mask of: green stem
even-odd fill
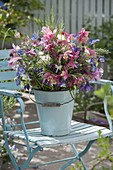
[[[5,34],[3,40],[2,45],[2,49],[3,49],[5,42],[5,40],[10,29],[11,31],[11,28],[10,28],[9,27]]]

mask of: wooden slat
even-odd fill
[[[93,28],[96,24],[95,25],[96,17],[95,19],[96,13],[95,9],[96,11],[95,4],[95,0],[90,0],[91,5],[90,8],[90,14],[92,17],[92,24]]]
[[[0,50],[0,60],[3,59],[10,58],[10,54],[9,56],[10,52],[10,48],[9,50]]]
[[[4,72],[0,72],[0,81],[9,80],[14,80],[14,79],[16,76],[16,71],[8,71]]]
[[[78,24],[78,31],[77,29],[78,32],[82,30],[81,29],[83,24],[83,2],[84,1],[80,0],[78,2],[78,21],[77,26]]]
[[[104,127],[96,126],[83,123],[74,121],[72,121],[71,128],[71,132],[67,135],[59,137],[53,137],[45,136],[41,135],[41,129],[39,128],[27,130],[27,131],[29,138],[30,141],[38,145],[43,147],[47,147],[59,145],[63,145],[73,143],[87,142],[93,140],[98,139],[99,136],[98,131],[101,130],[103,137],[110,136],[113,134],[112,131]],[[22,131],[13,131],[11,132],[4,132],[7,134],[14,137],[25,140],[25,137]]]
[[[103,16],[102,11],[102,3],[103,1],[102,0],[98,0],[97,3],[97,26],[103,25],[102,24],[102,14]]]
[[[62,21],[64,18],[64,11],[63,0],[58,0],[58,21],[61,22],[62,22]]]
[[[89,0],[85,0],[84,3],[84,16],[85,18],[89,17]]]
[[[46,4],[45,9],[45,13],[48,17],[50,14],[51,8],[50,4],[50,0],[44,1],[46,2],[45,6]]]
[[[64,18],[65,22],[64,20],[65,24],[65,27],[67,32],[70,32],[70,0],[65,0],[65,13]]]
[[[17,30],[23,34],[24,35],[29,35],[27,36],[31,37],[33,32],[34,32],[32,25],[33,24],[35,24],[31,21],[29,21],[26,26],[17,28]],[[37,29],[37,26],[36,27]],[[18,44],[18,41],[17,42]]]
[[[72,0],[71,9],[72,9],[71,14],[71,33],[77,33],[76,26],[76,8],[77,0]]]
[[[113,0],[111,0],[111,17],[113,14]]]
[[[0,61],[0,70],[8,70],[12,68],[9,66],[8,65],[8,61],[6,60],[7,61],[3,60],[5,61]]]
[[[107,0],[104,0],[104,22],[108,21],[109,19],[109,0],[105,1]]]
[[[58,18],[57,15],[57,0],[52,0],[52,7],[54,14],[55,18],[57,19]]]
[[[0,83],[0,89],[4,89],[13,90],[22,90],[22,87],[16,85],[16,82],[2,82],[4,83]]]
[[[32,22],[32,25],[33,29],[32,27],[33,32],[31,33],[38,33],[39,29],[37,23],[36,22]],[[33,15],[37,18],[39,18],[39,16],[41,12],[39,10],[35,10],[34,12],[33,10]],[[32,36],[31,34],[30,37]],[[40,18],[41,18],[41,17],[40,16]]]
[[[45,15],[45,10],[38,10],[39,12],[39,18],[43,20],[41,21],[44,21]],[[41,1],[44,5],[44,0],[42,0]]]

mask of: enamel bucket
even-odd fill
[[[41,132],[43,135],[52,136],[61,136],[69,134],[71,129],[71,124],[72,116],[73,112],[74,102],[72,95],[70,91],[59,91],[53,92],[37,90],[34,90],[34,92],[36,103],[37,110],[40,123],[41,131]]]

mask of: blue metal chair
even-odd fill
[[[108,111],[107,99],[104,99],[106,101],[101,100],[103,99],[98,98],[100,100],[98,102],[92,103],[88,105],[85,109],[84,113],[84,117],[83,120],[84,118],[84,123],[87,123],[88,119],[87,118],[87,114],[90,109],[95,106],[96,107],[98,105],[104,105],[105,116],[106,117],[108,121],[108,123],[110,128],[112,126],[110,124],[112,123],[109,123],[110,122],[112,122],[109,114]],[[99,88],[104,85],[108,83],[111,85],[111,90],[113,95],[113,81],[104,79],[101,79],[97,81],[91,81],[90,83],[94,85],[95,87],[96,85],[95,89]],[[102,116],[104,116],[103,114],[99,114]],[[96,95],[95,97],[97,97]]]
[[[22,93],[21,93],[15,90],[21,90],[21,87],[17,86],[14,80],[15,74],[16,74],[8,65],[9,54],[9,50],[0,50],[0,110],[2,118],[3,126],[3,131],[5,142],[5,146],[9,155],[15,170],[22,170],[28,168],[37,167],[52,164],[61,162],[65,162],[64,163],[60,168],[59,166],[59,170],[64,170],[74,162],[78,160],[82,163],[84,170],[88,170],[84,163],[82,158],[87,152],[91,146],[93,142],[97,140],[99,136],[98,131],[102,130],[101,131],[103,136],[106,137],[110,137],[112,134],[112,128],[110,125],[110,129],[108,129],[104,127],[96,126],[89,124],[79,122],[75,121],[72,121],[71,126],[71,131],[68,135],[60,137],[55,137],[45,136],[41,135],[41,131],[39,126],[39,128],[32,128],[32,125],[35,124],[39,123],[38,120],[37,120],[33,122],[29,122],[25,123],[24,120],[24,116],[25,108],[24,103],[21,97],[22,97]],[[72,149],[75,154],[75,156],[56,160],[48,162],[42,163],[38,163],[34,165],[30,165],[30,163],[32,159],[37,152],[40,154],[40,151],[44,151],[44,148],[54,147],[66,145],[69,144],[72,148]],[[20,118],[20,123],[12,125],[6,123],[3,102],[2,98],[3,96],[7,96],[15,98],[19,104],[19,109],[17,109],[17,113],[19,114]],[[14,157],[9,145],[11,141],[12,139],[14,143],[27,148],[27,152],[28,156],[27,160],[26,160],[20,164],[19,165],[17,161]],[[83,142],[87,142],[86,146],[85,146],[84,150],[79,153],[76,148],[74,144],[82,143]],[[106,109],[106,98],[104,102],[105,104],[105,111]],[[30,125],[30,129],[27,129],[27,125]],[[107,117],[110,121],[110,117],[107,116]],[[9,139],[10,136],[10,141]]]
[[[109,107],[108,102],[108,100],[109,96],[105,96],[104,101],[104,108],[105,114],[107,118],[109,126],[109,128],[112,132],[113,130],[113,116],[112,119],[109,113],[109,110],[108,105]],[[111,91],[113,95],[113,85],[111,85]]]

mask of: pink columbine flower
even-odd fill
[[[59,57],[59,62],[61,62],[62,58],[67,61],[70,56],[72,56],[71,52],[72,54],[72,51],[70,50],[66,50],[68,51],[64,52],[64,54],[60,54]],[[64,50],[65,50],[65,49],[64,48]]]
[[[88,81],[92,79],[98,79],[102,77],[103,71],[100,67],[101,57],[93,44],[100,40],[89,39],[88,34],[89,36],[89,31],[85,31],[83,27],[78,34],[70,34],[61,30],[60,31],[56,29],[52,30],[49,26],[46,27],[44,26],[39,36],[35,35],[31,38],[25,36],[19,47],[13,44],[13,49],[10,54],[11,58],[9,61],[9,65],[15,69],[17,69],[17,73],[16,76],[18,76],[18,85],[21,81],[25,88],[28,85],[32,87],[34,86],[38,86],[37,88],[46,90],[50,89],[51,90],[58,90],[63,89],[60,87],[66,87],[66,89],[74,89],[74,86],[79,87],[77,88],[84,87],[87,89]],[[22,72],[18,72],[19,68],[23,68],[24,72],[25,72],[29,79],[26,79],[25,74]],[[39,78],[42,84],[38,84],[36,80]],[[33,63],[31,66],[32,59],[33,57]],[[41,50],[42,54],[39,54]],[[90,44],[92,46],[90,49]],[[23,81],[25,79],[28,81]],[[28,68],[31,67],[31,69]]]
[[[92,56],[96,57],[96,50],[93,50],[89,48],[86,49],[89,51],[89,55]]]
[[[49,40],[50,39],[54,38],[55,32],[56,34],[56,29],[53,31],[51,31],[49,27],[43,27],[42,30],[43,35],[44,33],[42,40],[44,39],[44,38]]]
[[[67,67],[72,67],[73,69],[78,67],[76,65],[74,62],[74,59],[76,59],[72,56],[69,63],[68,63]]]
[[[26,51],[26,54],[32,56],[36,56],[38,54],[33,50],[35,49],[31,49],[31,50]]]
[[[13,49],[10,50],[10,56],[14,56],[12,55],[15,54],[19,49],[20,51],[20,47],[17,45],[16,47],[15,44],[12,44]]]
[[[96,71],[94,72],[92,72],[92,80],[98,80],[102,77],[103,73],[103,69],[101,68],[96,68]]]
[[[78,50],[77,52],[73,52],[73,54],[71,54],[69,63],[68,63],[67,67],[72,67],[73,69],[78,67],[77,66],[75,63],[75,59],[79,57],[79,53],[80,53]]]
[[[8,65],[14,69],[16,69],[17,64],[16,66],[16,64],[18,60],[22,60],[22,58],[18,56],[15,55],[15,57],[14,55],[12,59],[11,57],[8,63]]]
[[[15,47],[15,44],[12,44],[13,50],[14,48],[17,52],[20,48],[17,44]]]
[[[57,76],[55,76],[55,75],[48,72],[47,71],[44,75],[43,83],[46,83],[46,81],[48,85],[49,83],[52,87],[54,84],[57,84]]]
[[[71,42],[72,36],[72,35],[66,32],[62,32],[62,36],[63,35],[67,38],[65,39],[67,43]]]
[[[65,71],[62,71],[60,75],[64,80],[68,79],[69,75],[67,70],[65,68]]]
[[[78,40],[78,41],[82,43],[86,43],[89,38],[88,39],[89,31],[85,31],[85,29],[83,27],[82,29],[79,33],[78,31],[78,37],[79,35]]]

